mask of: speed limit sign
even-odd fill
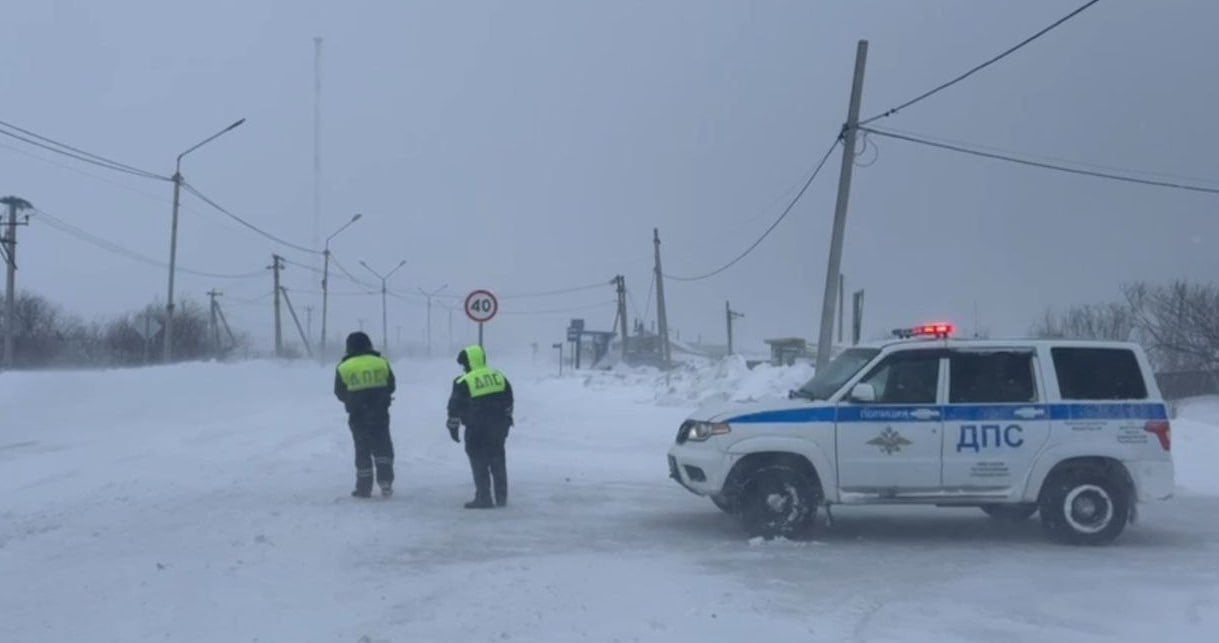
[[[486,290],[475,290],[468,295],[465,301],[465,312],[470,319],[481,324],[489,321],[494,318],[498,311],[498,302],[494,295],[490,292]]]

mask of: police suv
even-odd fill
[[[1169,416],[1142,348],[1134,343],[1056,340],[994,340],[952,339],[952,325],[936,324],[894,332],[896,340],[848,347],[784,402],[746,405],[702,413],[683,422],[668,456],[670,476],[693,493],[710,497],[721,510],[738,515],[750,536],[797,536],[810,529],[818,506],[875,504],[914,504],[979,508],[998,520],[1021,521],[1037,513],[1050,539],[1075,544],[1108,544],[1135,518],[1136,502],[1170,498],[1174,485]]]

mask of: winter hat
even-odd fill
[[[349,334],[346,339],[346,351],[350,354],[372,351],[372,344],[371,340],[367,334],[361,331],[357,331]]]

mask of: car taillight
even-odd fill
[[[1155,434],[1159,440],[1161,447],[1166,451],[1170,451],[1171,447],[1171,428],[1169,420],[1154,420],[1148,421],[1145,425],[1145,431]]]

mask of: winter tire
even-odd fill
[[[993,504],[981,506],[981,510],[994,520],[1005,523],[1019,523],[1025,521],[1038,511],[1038,506],[1034,503],[1026,504]]]
[[[1062,472],[1047,483],[1039,508],[1043,527],[1052,540],[1068,544],[1085,545],[1101,545],[1110,543],[1123,531],[1130,515],[1130,498],[1125,486],[1103,472],[1092,469],[1075,469]]]
[[[797,470],[781,465],[773,465],[763,467],[749,474],[741,488],[737,504],[739,516],[743,526],[750,536],[767,538],[802,536],[810,528],[816,512],[816,505],[819,500],[815,484]]]

